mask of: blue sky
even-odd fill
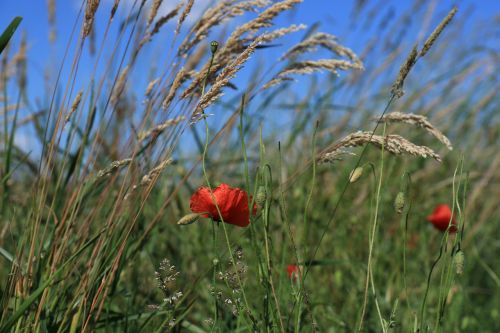
[[[6,26],[14,16],[24,17],[18,30],[27,32],[28,41],[29,94],[31,98],[38,97],[38,103],[43,105],[48,103],[44,87],[44,73],[48,69],[55,73],[59,67],[73,28],[76,24],[76,35],[80,33],[81,21],[76,21],[82,2],[77,0],[56,0],[56,24],[57,38],[54,44],[48,43],[49,28],[46,0],[0,0],[0,25]],[[303,23],[309,26],[320,22],[320,30],[339,36],[340,41],[357,52],[361,52],[370,36],[376,32],[372,29],[363,29],[364,21],[355,19],[353,7],[356,1],[329,0],[306,0],[293,11],[282,15],[275,20],[278,26],[286,26],[292,23]],[[412,40],[423,40],[454,4],[458,5],[459,9],[458,17],[467,17],[465,29],[472,29],[486,20],[500,14],[500,1],[490,0],[475,1],[471,0],[454,1],[437,0],[429,1],[425,10],[433,9],[432,21],[421,23],[421,27],[412,31]],[[397,17],[412,5],[414,1],[380,0],[368,1],[364,14],[374,10],[393,14]],[[149,68],[150,64],[146,59],[156,59],[162,52],[162,45],[165,45],[174,27],[175,21],[169,28],[163,29],[156,44],[147,51],[144,58]],[[102,0],[98,13],[97,37],[101,35],[109,15],[109,9],[114,0]],[[150,73],[134,71],[135,80],[142,91],[150,78]],[[198,0],[188,20],[195,20],[210,1]],[[83,57],[80,70],[83,83],[85,73],[91,70],[92,59]],[[125,17],[133,0],[123,0],[116,20]],[[271,49],[262,53],[264,57],[270,56],[275,57],[283,53],[284,49]],[[161,10],[166,13],[177,1],[165,0],[166,6]],[[26,133],[17,139],[23,141],[23,145],[29,145],[29,133]],[[251,73],[242,72],[240,78],[244,81]],[[19,43],[20,33],[13,40],[14,45]],[[297,41],[297,37],[290,37]],[[358,17],[367,17],[366,14]],[[286,44],[286,39],[281,43]]]

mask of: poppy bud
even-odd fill
[[[264,204],[267,198],[267,195],[266,190],[264,186],[259,186],[255,199],[255,203],[259,206],[262,207]]]
[[[190,213],[192,214],[188,214],[181,218],[177,223],[179,225],[188,225],[193,223],[197,221],[201,215],[197,213]]]
[[[212,41],[210,44],[211,53],[214,54],[215,54],[218,48],[218,44],[219,45],[217,41]]]
[[[357,181],[362,175],[363,171],[363,167],[358,167],[351,171],[349,178],[350,183],[353,183]]]
[[[463,273],[464,263],[464,254],[462,250],[459,250],[459,251],[455,253],[453,260],[455,265],[456,272],[459,276],[460,275]]]
[[[394,202],[394,208],[398,214],[402,214],[405,204],[405,196],[404,192],[400,191],[397,195]]]

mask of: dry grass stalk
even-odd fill
[[[256,48],[260,43],[260,38],[258,38],[248,46],[232,63],[225,67],[222,71],[217,77],[214,83],[206,94],[202,96],[197,106],[193,115],[195,117],[200,114],[203,110],[211,104],[219,97],[222,95],[221,89],[228,84],[230,79],[232,79],[235,75],[241,68],[244,63],[249,59],[250,55],[254,52]]]
[[[300,30],[306,29],[306,25],[302,24],[296,25],[294,24],[286,28],[283,28],[279,29],[266,33],[265,33],[260,36],[262,44],[263,43],[265,43],[270,42],[281,37],[290,33],[296,32]]]
[[[164,0],[154,0],[153,4],[151,6],[148,17],[147,22],[148,27],[151,23],[152,23],[156,16],[161,5],[163,1]]]
[[[110,101],[111,104],[116,107],[120,98],[120,97],[123,92],[124,91],[128,75],[129,70],[129,66],[126,66],[122,71],[113,90]]]
[[[263,7],[269,4],[269,0],[250,0],[237,3],[233,0],[223,0],[225,1],[220,1],[213,7],[208,9],[204,14],[197,22],[192,29],[192,33],[191,31],[178,48],[178,56],[187,56],[188,52],[201,41],[207,37],[212,28],[229,19],[242,15],[246,12],[256,11],[254,8]]]
[[[164,99],[162,103],[162,107],[163,109],[167,109],[170,105],[173,100],[178,89],[190,76],[190,72],[188,72],[183,68],[181,68],[177,73],[175,78],[174,79],[167,95]]]
[[[147,185],[151,184],[166,167],[171,164],[173,160],[169,158],[163,161],[150,171],[148,174],[144,175],[138,185],[133,185],[129,192],[125,195],[124,200],[127,200],[133,192],[135,192],[138,188],[147,186]]]
[[[98,171],[97,175],[96,180],[99,180],[110,175],[120,168],[128,165],[132,162],[132,158],[127,158],[122,160],[114,161],[107,167],[106,168],[99,171]]]
[[[457,7],[453,7],[447,15],[440,23],[436,28],[431,34],[425,42],[424,45],[421,50],[419,56],[422,57],[427,53],[437,39],[444,29],[449,23],[453,18],[457,11]]]
[[[367,143],[370,143],[380,148],[383,146],[386,151],[396,155],[400,155],[404,153],[425,158],[431,157],[440,162],[441,162],[441,157],[431,149],[425,146],[419,146],[398,135],[390,135],[384,136],[374,135],[370,132],[359,131],[350,134],[328,149],[319,154],[318,159],[321,162],[331,162],[338,159],[339,152],[342,148],[362,146]]]
[[[145,94],[146,98],[150,98],[151,96],[151,94],[154,88],[160,80],[160,78],[153,79],[155,80],[150,81],[146,89]]]
[[[400,122],[417,126],[424,129],[439,140],[441,142],[450,150],[454,149],[453,148],[449,139],[440,131],[431,124],[425,116],[413,114],[407,114],[399,112],[393,112],[383,116],[380,120],[382,122]]]
[[[184,10],[180,16],[175,32],[175,34],[178,34],[180,31],[181,26],[189,14],[193,6],[194,2],[194,0],[188,0],[188,1]]]
[[[144,175],[142,179],[141,178],[140,186],[144,186],[151,183],[153,180],[155,178],[169,165],[172,163],[172,158],[171,160],[170,158],[163,161],[149,172],[148,174]]]
[[[67,123],[70,119],[71,117],[78,108],[80,104],[83,93],[83,90],[81,90],[77,95],[74,100],[71,106],[70,110],[65,119],[65,123]]]
[[[293,47],[282,56],[282,59],[295,57],[296,56],[308,52],[316,51],[318,47],[322,47],[340,56],[345,57],[362,67],[362,62],[352,50],[339,44],[335,36],[325,33],[320,32],[311,36],[302,42],[298,44]]]
[[[96,12],[100,2],[100,0],[87,0],[87,2],[85,12],[85,16],[82,34],[83,39],[87,37],[90,33],[90,32],[93,28],[93,26],[95,15]]]
[[[149,130],[139,133],[138,138],[139,141],[141,142],[148,138],[149,137],[154,135],[158,135],[163,132],[166,128],[176,125],[185,119],[184,115],[173,119],[170,119],[161,124],[160,124]]]
[[[164,16],[157,20],[149,36],[150,39],[153,35],[154,35],[159,32],[160,28],[178,14],[179,11],[182,6],[182,4],[178,4],[176,7]]]
[[[418,53],[416,44],[415,45],[406,60],[401,67],[398,76],[396,80],[392,85],[391,92],[396,98],[400,98],[404,95],[403,86],[405,80],[407,76],[417,60]]]

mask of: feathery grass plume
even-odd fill
[[[286,81],[291,81],[295,82],[296,80],[290,77],[279,77],[279,76],[272,79],[262,86],[262,90],[264,90],[282,83]]]
[[[194,2],[194,0],[188,0],[186,6],[184,10],[181,14],[176,27],[175,34],[178,34],[180,31],[181,26],[189,14],[193,6]]]
[[[49,40],[52,44],[56,39],[55,16],[55,12],[56,8],[55,4],[55,0],[47,0],[48,21],[49,27],[50,27],[49,34]]]
[[[254,52],[256,48],[260,43],[260,38],[258,38],[250,44],[234,61],[225,67],[217,77],[214,83],[206,94],[201,97],[195,110],[193,114],[193,118],[195,118],[207,107],[223,94],[221,89],[228,84],[230,79],[232,79],[235,75],[241,68],[244,63],[249,59],[250,55]]]
[[[402,65],[399,72],[398,76],[396,80],[393,84],[391,90],[391,94],[398,98],[402,97],[404,95],[403,86],[405,80],[407,76],[417,60],[418,53],[416,44],[415,45],[406,60]]]
[[[377,135],[373,135],[369,132],[358,131],[350,134],[328,149],[319,154],[319,161],[323,163],[330,162],[338,155],[337,151],[342,148],[362,146],[367,143],[371,143],[379,148],[384,147],[384,149],[393,154],[398,155],[405,153],[415,156],[419,156],[424,158],[431,157],[440,162],[441,162],[441,157],[431,149],[425,146],[419,146],[398,135],[388,135],[385,137]]]
[[[101,0],[87,0],[87,4],[86,5],[84,23],[82,33],[82,39],[85,39],[90,33],[90,32],[93,28],[94,20],[96,11],[97,11],[100,1]]]
[[[277,29],[273,31],[265,33],[260,36],[261,37],[261,41],[262,43],[266,43],[272,41],[290,33],[296,32],[304,29],[308,26],[302,24],[297,25],[293,24],[289,26],[290,27]]]
[[[183,68],[181,68],[177,73],[174,79],[167,95],[162,102],[162,107],[163,109],[167,109],[174,98],[176,93],[178,89],[190,76],[188,72]]]
[[[111,97],[110,101],[111,105],[115,106],[116,107],[121,96],[125,88],[126,83],[128,76],[129,68],[128,64],[122,71],[114,87]]]
[[[132,158],[126,158],[126,159],[115,161],[112,162],[109,166],[104,169],[98,171],[97,175],[96,180],[99,180],[110,175],[120,168],[121,168],[128,165],[132,162]]]
[[[81,90],[74,99],[72,104],[70,110],[65,118],[65,123],[67,123],[70,119],[73,114],[78,108],[80,104],[83,93],[83,90]]]
[[[408,114],[403,113],[399,112],[394,112],[387,114],[380,118],[380,122],[389,122],[387,123],[396,122],[400,122],[417,126],[424,129],[429,133],[435,137],[441,142],[450,150],[454,149],[453,148],[449,139],[440,131],[431,124],[425,116],[408,113]]]
[[[178,56],[186,57],[189,51],[201,41],[207,37],[211,29],[225,21],[244,14],[246,12],[256,12],[255,8],[263,7],[269,4],[269,0],[251,0],[235,3],[235,0],[224,0],[219,2],[213,7],[208,9],[197,22],[181,44],[178,49]]]
[[[154,135],[158,135],[162,133],[166,128],[173,126],[179,123],[186,118],[183,116],[179,116],[179,117],[172,119],[170,119],[161,124],[160,124],[149,130],[142,132],[138,135],[138,139],[140,143],[149,137]]]
[[[153,28],[149,36],[150,39],[153,36],[157,33],[158,33],[162,26],[165,24],[177,15],[179,11],[182,7],[182,3],[180,3],[173,9],[170,12],[158,19]]]
[[[421,57],[425,56],[444,29],[449,23],[453,18],[457,11],[457,7],[453,7],[447,15],[440,23],[436,28],[431,34],[425,42],[424,45],[421,50],[419,56]]]
[[[352,50],[346,47],[339,44],[336,37],[330,34],[319,32],[314,34],[305,40],[297,44],[286,52],[280,59],[292,58],[300,54],[308,52],[316,51],[319,46],[326,49],[339,56],[345,57],[362,67],[362,62]]]
[[[151,24],[155,18],[161,5],[163,1],[164,0],[154,0],[153,4],[151,5],[147,21],[147,26],[151,25]]]
[[[152,91],[157,84],[160,80],[160,78],[153,79],[155,80],[150,81],[147,87],[144,96],[149,99],[151,96]]]

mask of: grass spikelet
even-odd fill
[[[149,36],[150,39],[153,36],[157,33],[158,33],[162,26],[168,22],[179,13],[180,8],[182,8],[182,4],[178,4],[175,8],[165,15],[158,19],[153,28]]]
[[[147,21],[147,24],[150,25],[153,21],[157,15],[159,9],[163,1],[164,0],[154,0],[153,4],[151,5]]]
[[[125,88],[126,82],[128,77],[129,67],[130,66],[126,66],[122,71],[119,76],[118,80],[117,80],[112,93],[110,101],[111,105],[115,106],[116,107],[121,96]]]
[[[127,158],[122,160],[114,161],[107,167],[97,172],[97,175],[96,180],[99,180],[105,177],[107,177],[119,169],[130,164],[133,160],[131,158]]]
[[[87,0],[84,23],[82,33],[82,38],[85,39],[90,33],[93,28],[94,20],[96,11],[97,11],[100,1],[101,0]]]
[[[421,57],[425,56],[439,36],[445,28],[450,22],[453,18],[457,11],[457,7],[453,7],[447,15],[440,23],[436,28],[431,34],[425,42],[420,52],[419,56]]]
[[[177,91],[180,86],[189,78],[189,74],[187,72],[184,68],[181,68],[177,73],[174,79],[167,95],[162,102],[162,107],[163,109],[167,109],[174,98]]]
[[[264,43],[272,41],[281,37],[288,34],[302,30],[306,28],[306,25],[302,24],[296,25],[294,24],[286,28],[284,28],[278,29],[268,33],[263,33],[265,34],[261,35],[261,39],[262,43]]]
[[[180,27],[181,29],[182,24],[185,20],[189,14],[193,6],[194,2],[194,0],[188,0],[184,10],[183,11],[180,16],[178,22],[175,32],[177,35],[180,31]]]
[[[146,98],[150,98],[153,90],[154,88],[160,80],[160,78],[153,79],[155,80],[150,81],[146,89],[145,94]]]
[[[399,72],[398,76],[391,89],[391,93],[397,98],[403,97],[404,93],[403,89],[404,82],[407,76],[416,62],[418,54],[417,46],[415,45],[406,60],[402,65]]]
[[[154,135],[158,135],[162,133],[166,128],[176,125],[186,118],[183,116],[179,116],[179,117],[172,119],[170,119],[161,124],[158,125],[151,129],[144,132],[141,132],[138,137],[138,140],[141,142],[150,137]]]
[[[363,172],[363,167],[358,167],[351,171],[351,172],[349,176],[349,182],[352,183],[356,182],[362,176]]]
[[[394,201],[394,207],[395,211],[399,214],[402,214],[404,209],[406,200],[405,199],[405,194],[403,191],[399,191]]]
[[[70,119],[71,117],[78,108],[80,104],[83,93],[83,90],[81,90],[74,99],[69,112],[68,113],[65,119],[65,123],[67,123]]]
[[[400,155],[404,153],[425,158],[431,157],[440,162],[441,162],[441,157],[431,149],[425,146],[419,146],[398,135],[389,135],[385,136],[373,135],[369,132],[358,131],[347,136],[334,145],[332,148],[319,154],[319,162],[331,162],[338,153],[337,151],[342,148],[351,147],[356,147],[361,146],[367,143],[370,143],[380,148],[384,145],[384,149],[393,154]]]
[[[202,96],[194,113],[192,117],[195,117],[203,110],[215,101],[219,97],[222,95],[221,89],[228,84],[230,79],[234,77],[236,73],[240,70],[243,64],[249,59],[250,55],[254,52],[256,48],[260,43],[260,38],[258,38],[250,44],[234,61],[223,69],[216,79],[214,83],[208,92],[203,96]]]
[[[431,124],[425,116],[408,113],[409,114],[398,112],[393,112],[383,116],[380,120],[382,122],[399,122],[408,124],[416,126],[425,129],[429,133],[435,137],[441,142],[450,150],[454,149],[453,148],[449,139],[440,131]]]
[[[456,273],[457,275],[461,275],[463,274],[464,264],[464,253],[462,250],[458,250],[458,252],[456,252],[453,258],[454,263],[455,265]]]
[[[49,40],[52,44],[56,39],[55,20],[55,12],[56,8],[55,4],[55,0],[47,0],[47,1],[48,23],[50,28],[49,33]]]

